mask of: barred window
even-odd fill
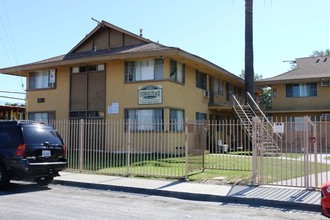
[[[126,109],[125,114],[125,118],[130,121],[130,130],[135,131],[158,131],[163,130],[163,109]]]

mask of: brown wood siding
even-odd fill
[[[81,45],[80,46],[80,47],[75,50],[74,53],[78,52],[82,52],[91,51],[93,46],[93,39],[89,39]]]
[[[122,33],[122,32],[109,28],[103,27],[105,28],[101,28],[94,33],[72,52],[73,53],[90,51],[116,48],[144,43],[145,41],[142,40],[130,35]]]
[[[74,74],[72,75],[71,76],[71,84],[70,103],[70,110],[77,110],[82,111],[80,110],[85,110],[87,106],[87,74]]]
[[[108,29],[102,28],[101,27],[94,35],[94,48],[92,49],[99,50],[108,49]]]
[[[133,36],[125,35],[124,38],[124,44],[125,46],[129,46],[138,44],[142,43],[142,41],[138,39],[131,37]]]
[[[122,47],[123,45],[123,34],[121,32],[111,29],[110,32],[110,48],[115,48]]]
[[[89,73],[88,78],[88,110],[102,110],[103,112],[105,105],[105,72],[96,72],[92,73]]]

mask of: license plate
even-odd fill
[[[42,150],[42,157],[50,157],[51,155],[51,151],[49,150]]]

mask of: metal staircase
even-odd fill
[[[253,127],[253,117],[256,122],[256,131],[255,140],[258,147],[258,153],[264,156],[280,156],[280,149],[278,145],[274,139],[281,139],[280,135],[276,133],[275,135],[273,132],[273,127],[272,125],[249,93],[247,93],[248,104],[242,106],[237,99],[233,94],[234,103],[233,108],[237,116],[244,127],[246,131],[250,138],[254,137],[252,131]]]

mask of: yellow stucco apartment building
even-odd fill
[[[309,116],[318,120],[330,120],[330,57],[306,57],[304,58],[299,58],[295,60],[296,68],[292,69],[292,70],[282,74],[256,82],[257,85],[262,87],[267,86],[271,87],[272,93],[272,104],[271,108],[265,110],[266,113],[275,117],[289,117],[300,118],[303,116]]]
[[[27,94],[26,112],[29,120],[70,119],[129,119],[149,121],[174,119],[180,121],[186,118],[193,119],[224,119],[235,116],[232,109],[232,93],[243,100],[244,88],[244,81],[222,68],[202,58],[175,47],[168,47],[122,29],[107,22],[102,21],[67,54],[28,64],[0,69],[0,73],[26,76]]]

